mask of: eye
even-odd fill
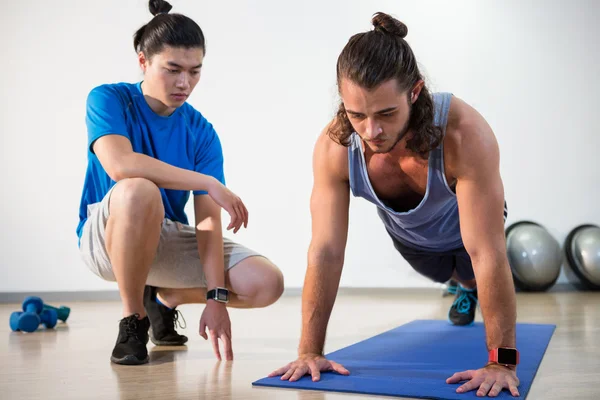
[[[365,118],[363,117],[365,116],[358,114],[349,114],[350,118],[358,120],[361,119]]]
[[[390,117],[394,115],[394,112],[389,112],[391,113],[384,113],[380,114],[381,116],[386,117]]]
[[[173,74],[178,73],[178,70],[174,69],[167,69],[168,72]]]
[[[197,71],[192,71],[192,75],[195,75],[193,76],[200,74],[200,71],[196,70]]]

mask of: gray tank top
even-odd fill
[[[447,251],[463,246],[460,230],[457,201],[456,196],[449,187],[444,174],[443,142],[435,149],[430,152],[428,163],[428,180],[425,195],[417,207],[405,212],[397,212],[385,205],[376,195],[368,177],[361,139],[355,131],[351,137],[351,143],[348,149],[349,173],[350,187],[354,197],[362,197],[375,205],[379,216],[383,222],[390,235],[401,243],[409,247],[427,251]],[[452,93],[434,93],[434,124],[441,127],[445,135]]]

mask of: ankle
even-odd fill
[[[141,320],[145,318],[147,314],[146,313],[145,309],[142,307],[142,311],[140,311],[137,309],[129,309],[125,308],[122,315],[124,319],[125,318],[131,316],[135,314],[138,314],[138,320]]]
[[[156,295],[158,301],[165,306],[171,309],[175,308],[179,305],[175,290],[166,288],[158,288]]]

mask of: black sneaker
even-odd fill
[[[118,364],[129,365],[137,365],[147,363],[149,359],[146,345],[148,342],[148,331],[150,326],[150,322],[147,316],[140,320],[137,313],[121,319],[119,326],[119,332],[117,340],[111,356],[111,361]]]
[[[477,288],[471,289],[466,289],[459,285],[458,284],[456,291],[456,295],[448,314],[449,321],[454,325],[464,326],[473,324],[474,322],[478,301],[477,292]]]
[[[150,339],[155,345],[178,346],[185,344],[188,340],[186,336],[178,334],[175,329],[175,325],[179,322],[178,319],[181,314],[176,308],[171,309],[157,302],[156,296],[157,288],[150,286],[146,286],[144,293],[144,306],[150,320],[151,329],[150,332]]]

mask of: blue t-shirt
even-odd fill
[[[108,134],[118,134],[128,138],[134,151],[157,159],[174,166],[212,176],[225,185],[222,147],[218,136],[213,127],[200,113],[186,102],[167,117],[158,115],[148,106],[141,89],[141,82],[133,84],[129,83],[106,84],[93,89],[87,99],[86,121],[88,136],[88,163],[79,210],[79,222],[76,232],[81,239],[82,228],[87,218],[87,209],[88,205],[100,202],[115,183],[107,174],[93,151],[92,146],[96,139]],[[160,188],[165,212],[165,217],[184,224],[189,224],[184,208],[190,196],[190,191],[174,190]],[[194,195],[206,194],[206,191],[193,191]]]

